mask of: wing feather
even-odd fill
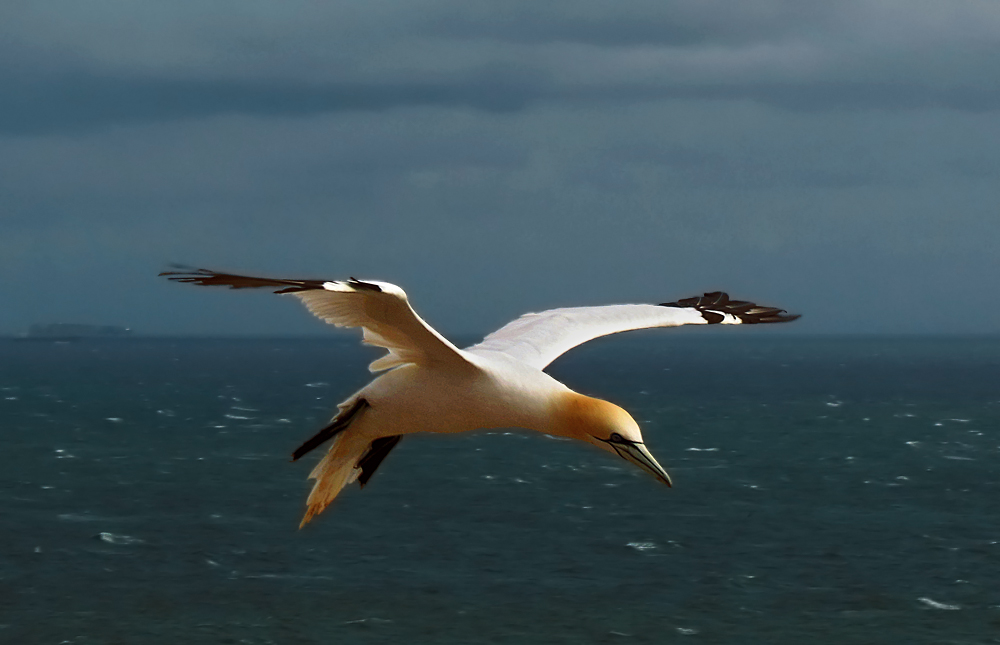
[[[363,343],[387,349],[388,353],[373,362],[369,367],[374,372],[409,363],[468,365],[461,351],[422,320],[411,307],[404,291],[394,284],[374,281],[363,281],[352,278],[346,281],[330,281],[258,278],[217,272],[204,269],[190,269],[160,273],[170,280],[207,286],[227,286],[232,289],[253,288],[276,288],[275,293],[292,295],[301,300],[309,311],[327,323],[340,327],[361,327],[363,331]]]
[[[559,356],[576,346],[598,337],[639,329],[688,325],[720,324],[748,324],[792,321],[800,316],[782,315],[784,310],[759,306],[745,301],[731,301],[726,293],[714,292],[702,296],[659,305],[633,304],[554,309],[538,313],[527,313],[487,336],[481,343],[466,349],[471,353],[500,352],[542,370]]]

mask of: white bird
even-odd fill
[[[293,461],[331,439],[329,451],[308,476],[315,481],[300,528],[326,508],[346,485],[357,480],[363,488],[384,458],[403,436],[420,432],[453,433],[482,429],[515,427],[580,440],[620,456],[670,486],[670,476],[645,447],[639,427],[627,411],[609,402],[577,393],[542,371],[556,358],[573,347],[598,337],[636,329],[687,325],[776,323],[796,320],[799,315],[786,315],[784,310],[731,300],[721,291],[658,305],[634,304],[556,309],[523,315],[469,348],[459,349],[423,321],[411,307],[402,288],[385,282],[362,280],[332,281],[256,278],[195,268],[160,273],[172,281],[233,288],[278,288],[274,293],[295,295],[318,317],[338,327],[362,327],[364,343],[389,350],[368,367],[373,372],[386,371],[340,404],[333,420],[293,453]]]

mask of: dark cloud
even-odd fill
[[[540,44],[556,42],[580,43],[601,46],[625,46],[649,44],[683,46],[716,41],[722,37],[708,26],[696,24],[680,24],[675,21],[651,21],[642,17],[631,17],[618,15],[560,16],[550,7],[534,3],[521,12],[512,7],[509,14],[497,19],[484,19],[480,16],[469,16],[460,10],[427,24],[426,34],[463,41],[478,39],[490,39],[517,44]]]
[[[305,83],[274,80],[215,80],[112,77],[77,71],[56,77],[27,80],[23,78],[0,79],[6,90],[0,97],[0,134],[25,135],[86,131],[102,127],[206,118],[230,114],[257,116],[299,117],[350,111],[382,111],[396,108],[423,107],[464,108],[498,113],[524,110],[547,102],[569,105],[585,103],[627,104],[642,101],[677,100],[750,101],[792,111],[830,111],[863,109],[902,110],[941,108],[973,112],[1000,110],[1000,88],[980,87],[937,88],[899,83],[826,83],[684,84],[643,85],[630,83],[586,87],[563,85],[543,72],[494,68],[454,74],[449,78],[386,82]]]
[[[1000,304],[981,297],[1000,276],[993,243],[1000,233],[995,203],[1000,202],[1000,88],[994,83],[1000,16],[985,3],[882,0],[835,3],[694,1],[618,3],[535,2],[233,3],[218,11],[180,0],[165,5],[66,3],[58,13],[15,2],[0,10],[0,332],[8,334],[44,321],[121,322],[150,333],[318,333],[323,329],[286,301],[163,285],[154,275],[170,261],[270,274],[379,277],[404,285],[420,312],[450,334],[485,331],[526,310],[564,305],[673,299],[716,288],[806,313],[792,332],[996,332]],[[973,314],[940,305],[975,301]]]
[[[312,83],[263,80],[134,78],[70,71],[61,76],[38,79],[9,78],[3,83],[7,90],[0,98],[0,133],[27,135],[51,132],[78,132],[106,126],[194,119],[230,114],[262,116],[301,116],[344,111],[379,111],[404,106],[432,106],[465,107],[491,112],[516,111],[540,96],[543,83],[537,75],[506,73],[495,68],[460,75],[460,79],[414,80],[402,83]]]
[[[442,10],[430,12],[416,24],[425,28],[427,33],[466,41],[484,38],[519,44],[540,44],[556,42],[578,43],[609,47],[652,45],[674,46],[715,45],[737,46],[755,42],[779,40],[797,32],[826,30],[838,22],[842,10],[835,6],[815,3],[761,1],[752,3],[676,0],[640,0],[619,4],[612,9],[604,4],[561,0],[543,3],[520,0],[512,0],[501,6],[485,2],[448,3]]]
[[[616,191],[634,191],[639,189],[639,173],[631,172],[631,167],[636,165],[657,168],[666,174],[673,174],[690,186],[761,191],[790,186],[805,188],[843,188],[879,185],[895,181],[870,164],[857,163],[849,167],[818,167],[811,165],[782,164],[780,160],[736,153],[708,152],[684,146],[638,144],[619,145],[604,151],[588,164],[579,166],[577,177],[582,181],[588,181]]]
[[[840,3],[834,6],[778,1],[742,3],[679,0],[672,2],[636,2],[614,7],[582,2],[451,3],[431,2],[349,11],[298,3],[265,15],[202,16],[192,29],[193,7],[179,4],[164,10],[170,18],[140,7],[120,7],[122,14],[90,13],[80,5],[64,15],[7,10],[0,56],[0,133],[26,135],[85,131],[111,126],[209,118],[228,114],[277,117],[387,110],[422,106],[506,113],[559,104],[564,109],[590,104],[626,105],[667,100],[748,101],[787,111],[900,110],[948,109],[977,113],[1000,109],[1000,86],[989,80],[1000,61],[996,32],[1000,19],[974,2],[958,2],[947,13],[925,4],[923,14],[895,1]]]

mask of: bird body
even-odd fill
[[[638,425],[628,412],[613,403],[576,393],[542,370],[561,353],[593,338],[634,329],[699,324],[745,324],[785,322],[797,319],[781,310],[733,300],[721,291],[662,305],[619,305],[557,309],[522,316],[468,349],[458,349],[416,315],[401,288],[386,282],[297,280],[260,278],[195,269],[161,273],[174,281],[237,289],[266,287],[300,298],[312,313],[337,326],[362,327],[364,343],[385,348],[388,352],[370,365],[371,371],[385,371],[342,403],[332,421],[293,453],[294,460],[330,440],[330,449],[309,475],[316,482],[309,496],[302,525],[324,510],[347,484],[357,480],[363,487],[388,453],[405,436],[419,432],[456,433],[479,429],[516,427],[583,441],[622,457],[671,486],[670,476],[646,449]]]

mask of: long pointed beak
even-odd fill
[[[646,448],[643,443],[624,441],[610,441],[609,443],[621,457],[650,473],[662,482],[672,488],[672,482],[670,476]]]

